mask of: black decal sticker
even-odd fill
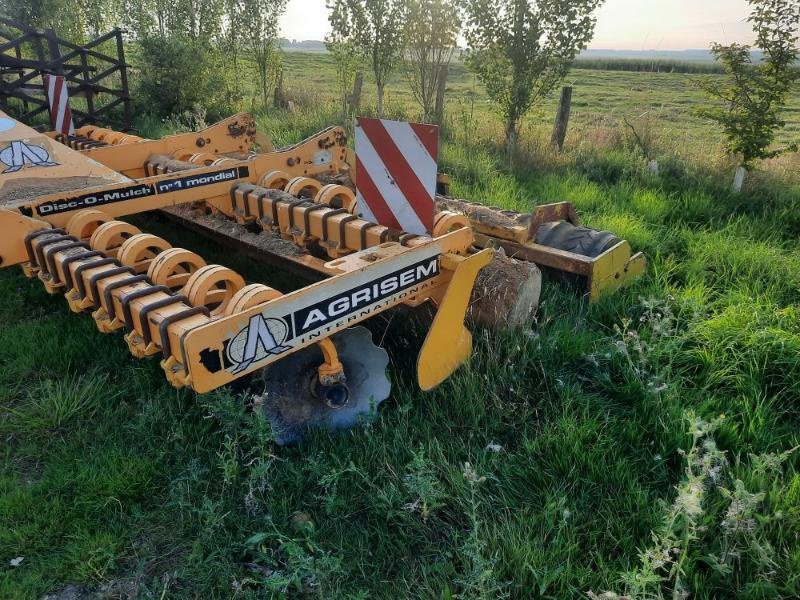
[[[294,334],[298,336],[319,328],[364,308],[434,277],[439,273],[438,257],[426,259],[372,281],[311,306],[295,311],[293,318],[297,330]]]
[[[217,171],[191,175],[165,181],[158,182],[156,185],[159,194],[195,189],[201,187],[238,179],[249,175],[249,169],[246,167],[235,167]]]
[[[281,318],[270,317],[260,313],[251,316],[247,324],[235,335],[224,342],[223,368],[235,374],[242,372],[272,357],[291,350],[299,344],[304,346],[311,340],[322,337],[353,322],[365,318],[377,310],[388,308],[419,292],[425,287],[425,283],[439,275],[439,255],[426,258],[335,295],[309,306],[305,306]],[[202,354],[201,364],[213,373],[219,368],[219,357],[206,350]]]
[[[78,210],[89,207],[95,207],[128,200],[148,197],[156,194],[153,184],[138,184],[132,186],[104,191],[94,192],[42,203],[36,206],[37,213],[41,216],[45,216]]]
[[[200,354],[200,363],[211,373],[219,372],[222,368],[222,362],[220,358],[220,354],[218,350],[209,348],[203,349]]]

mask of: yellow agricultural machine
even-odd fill
[[[417,361],[418,385],[426,391],[442,382],[469,357],[473,340],[463,321],[471,303],[483,299],[510,322],[523,322],[536,307],[540,278],[532,261],[523,265],[524,275],[509,304],[498,300],[514,278],[501,277],[495,289],[479,279],[479,271],[493,260],[493,247],[548,266],[546,244],[541,232],[574,218],[551,207],[530,222],[505,214],[515,225],[500,228],[465,205],[462,212],[443,207],[458,202],[440,198],[431,235],[414,235],[366,220],[358,214],[355,191],[350,187],[347,141],[343,129],[331,127],[294,146],[274,150],[247,113],[236,115],[201,131],[151,140],[92,126],[80,128],[72,135],[40,134],[0,112],[0,265],[21,265],[27,276],[40,279],[48,292],[63,294],[73,312],[89,312],[102,333],[121,331],[134,357],[161,355],[161,366],[171,384],[204,393],[259,371],[266,386],[262,406],[280,444],[301,440],[309,425],[343,429],[375,413],[375,406],[389,395],[386,352],[372,343],[370,332],[357,324],[394,306],[430,304],[437,308]],[[261,282],[249,284],[238,274],[117,218],[160,208],[196,229],[222,237],[259,256],[315,272],[322,280],[285,295]],[[604,235],[591,257],[552,248],[552,256],[585,265],[593,298],[606,286],[622,284],[642,271],[643,258],[631,255],[628,244]],[[565,237],[551,231],[551,240]]]

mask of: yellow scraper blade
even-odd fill
[[[491,261],[493,252],[490,248],[467,257],[449,254],[442,256],[442,269],[453,270],[453,275],[440,303],[432,324],[418,357],[417,366],[418,381],[421,389],[426,391],[435,387],[446,379],[462,364],[469,358],[472,350],[472,337],[463,322],[478,272]]]

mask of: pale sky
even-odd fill
[[[752,30],[745,20],[749,12],[747,0],[606,0],[605,5],[599,10],[595,39],[589,47],[607,49],[661,50],[709,48],[711,41],[723,43],[740,42],[752,42]],[[281,21],[282,35],[289,39],[303,40],[322,39],[329,30],[325,0],[289,0],[287,10]]]

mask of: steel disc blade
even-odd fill
[[[314,345],[290,355],[269,367],[263,372],[264,392],[259,399],[263,413],[271,422],[276,442],[281,445],[303,442],[312,426],[332,430],[344,430],[374,419],[377,413],[377,406],[389,396],[391,386],[385,372],[389,361],[387,352],[373,344],[370,331],[363,327],[353,327],[332,337],[344,369],[349,396],[347,403],[340,408],[332,408],[321,395],[317,382],[317,368],[323,363],[323,356],[318,347]]]

